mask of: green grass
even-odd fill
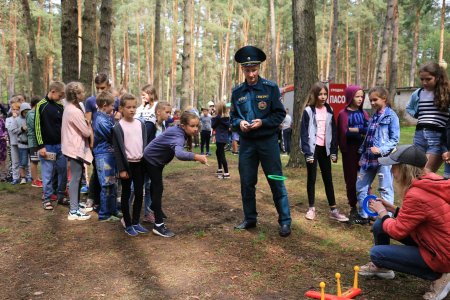
[[[415,131],[415,126],[401,126],[400,141],[399,145],[400,144],[412,144]]]
[[[0,183],[0,193],[3,192],[11,194],[11,193],[15,193],[17,190],[17,186],[13,185],[12,185],[9,183]]]

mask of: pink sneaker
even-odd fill
[[[329,217],[332,219],[334,219],[340,222],[345,222],[349,221],[349,218],[344,215],[340,213],[339,213],[338,209],[333,209],[330,213]]]
[[[383,279],[392,279],[396,276],[395,275],[394,271],[388,269],[382,268],[378,268],[374,263],[370,262],[365,265],[361,266],[358,272],[359,275],[366,276],[376,276]]]
[[[154,224],[155,223],[155,219],[154,214],[155,213],[151,212],[150,213],[144,216],[143,221],[143,222],[148,223],[150,223]]]
[[[306,219],[310,220],[314,220],[316,216],[315,209],[314,207],[310,207],[307,212],[305,216]]]

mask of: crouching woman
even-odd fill
[[[410,274],[432,282],[430,291],[424,294],[423,299],[443,300],[449,292],[450,286],[450,181],[434,173],[427,173],[423,170],[427,162],[426,153],[412,145],[403,145],[398,147],[388,156],[377,159],[381,165],[392,165],[392,171],[400,196],[404,199],[401,209],[381,199],[369,202],[369,208],[378,213],[378,218],[373,227],[374,240],[375,244],[370,253],[371,262],[361,267],[359,274],[365,276],[375,276],[387,279],[395,277],[394,271]],[[390,238],[400,241],[403,245],[390,245]]]

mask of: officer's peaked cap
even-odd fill
[[[235,58],[236,62],[237,62],[243,66],[253,66],[258,65],[262,62],[266,60],[266,54],[260,49],[256,47],[252,46],[245,46],[241,48],[235,53]]]

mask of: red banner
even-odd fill
[[[345,92],[346,84],[329,83],[329,95],[328,102],[333,109],[336,122],[339,112],[344,108],[345,108],[346,101],[345,96]]]

